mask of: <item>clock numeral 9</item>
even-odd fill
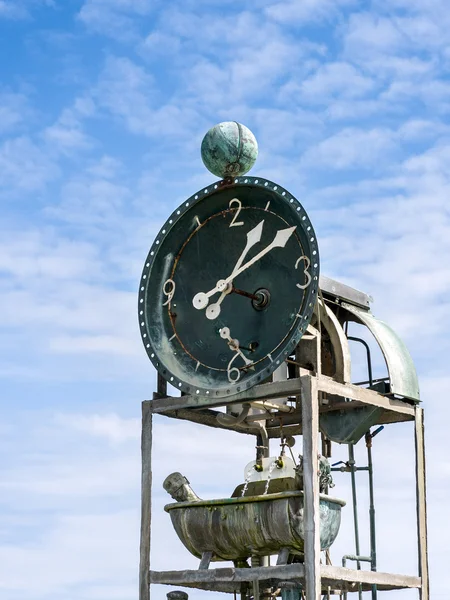
[[[167,298],[166,302],[163,303],[163,307],[169,304],[173,298],[175,291],[176,286],[174,281],[171,279],[169,279],[164,283],[163,288],[163,292],[164,294]]]
[[[229,208],[231,208],[233,204],[237,204],[238,208],[236,213],[233,218],[229,227],[233,227],[245,225],[243,221],[235,222],[238,217],[240,213],[242,206],[241,201],[236,198],[233,198],[229,203]]]
[[[299,257],[295,264],[295,269],[297,269],[300,262],[304,260],[304,267],[303,271],[306,279],[306,284],[302,285],[298,283],[295,285],[300,289],[306,289],[312,281],[312,277],[308,271],[309,266],[310,267],[311,262],[309,258],[307,256],[303,255],[303,256]]]

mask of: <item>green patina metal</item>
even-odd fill
[[[382,408],[369,406],[355,408],[351,411],[344,412],[339,411],[324,413],[320,415],[320,428],[327,438],[334,442],[341,443],[349,443],[356,444],[372,426],[379,422],[379,420],[384,411]]]
[[[192,554],[200,558],[204,552],[213,552],[213,560],[232,560],[245,559],[251,556],[262,556],[279,553],[282,548],[289,548],[292,553],[302,554],[304,549],[303,491],[243,497],[173,503],[165,506],[165,510],[169,513],[174,527],[181,541]],[[345,501],[321,493],[320,498],[320,534],[321,548],[325,551],[334,541],[340,528],[341,507],[345,505]]]
[[[253,166],[256,160],[258,153],[258,147],[257,142],[253,134],[248,128],[241,124],[234,121],[220,123],[213,127],[208,131],[203,139],[201,147],[201,157],[207,169],[215,175],[221,178],[233,177],[247,173]]]
[[[411,356],[405,344],[392,328],[384,322],[377,319],[369,312],[346,303],[342,303],[342,307],[352,314],[356,319],[367,327],[371,332],[377,341],[385,359],[390,379],[390,391],[394,394],[417,402],[420,401],[419,387],[417,373]]]

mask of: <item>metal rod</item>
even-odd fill
[[[242,582],[240,586],[240,592],[241,600],[247,600],[247,584],[244,582]]]
[[[372,557],[370,556],[354,555],[344,555],[342,558],[342,564],[344,568],[346,565],[347,560],[362,562],[367,562],[371,563],[372,561]]]
[[[429,600],[429,583],[428,562],[427,539],[427,515],[426,492],[426,475],[425,452],[424,427],[424,420],[423,409],[416,407],[415,412],[415,445],[416,463],[415,467],[416,475],[416,498],[417,520],[418,549],[419,573],[421,580],[421,587],[419,593],[420,600]]]
[[[149,402],[142,402],[142,409],[141,457],[142,458],[141,485],[141,520],[140,543],[139,587],[139,600],[150,600],[150,557],[151,535],[151,515],[152,481],[151,461],[152,445],[152,411]]]
[[[372,379],[372,384],[378,383],[381,382],[386,382],[390,381],[390,377],[389,376],[385,376],[387,377],[384,377]],[[359,386],[368,384],[371,382],[368,380],[366,381],[354,382],[353,385],[355,385]]]
[[[167,382],[158,372],[157,377],[157,390],[155,394],[154,392],[154,399],[157,398],[166,397],[167,395]]]
[[[253,582],[253,600],[260,600],[259,587],[259,581],[258,579],[254,579]]]
[[[371,357],[370,348],[366,341],[361,338],[350,336],[348,336],[347,340],[355,341],[361,343],[366,348],[367,356],[367,361],[368,371],[369,383],[371,387],[373,384],[372,370]]]
[[[348,467],[337,467],[335,468],[331,468],[331,471],[334,472],[338,471],[341,472],[351,472],[351,469]],[[369,469],[369,467],[354,467],[354,471],[368,471]]]
[[[356,555],[359,556],[360,554],[359,528],[357,506],[356,484],[355,471],[354,448],[353,444],[349,444],[348,447],[349,458],[348,463],[350,468],[352,492],[353,508],[354,529],[355,543]],[[362,600],[362,588],[360,584],[358,591],[359,596],[359,600]],[[357,562],[357,569],[360,570],[361,566],[359,559]],[[344,597],[347,598],[347,592]]]
[[[372,435],[369,429],[365,437],[366,441],[369,472],[369,496],[370,504],[369,508],[370,526],[370,541],[371,565],[371,570],[376,572],[376,542],[375,519],[374,493],[373,478],[372,447],[372,438],[382,429],[378,428]],[[377,600],[377,585],[372,585],[372,600]]]
[[[254,300],[256,301],[259,300],[260,296],[261,295],[256,295],[233,287],[231,291],[233,292],[231,293],[235,293]]]

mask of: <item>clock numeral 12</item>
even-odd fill
[[[229,227],[233,227],[245,225],[243,221],[235,222],[238,217],[242,208],[242,205],[240,200],[236,198],[233,198],[229,203],[229,208],[231,208],[233,204],[237,204],[238,208],[237,207],[237,211],[232,220]]]
[[[171,279],[167,279],[163,286],[163,292],[164,294],[167,298],[166,302],[163,303],[163,307],[169,304],[173,298],[175,291],[176,286],[174,281]],[[168,286],[170,286],[170,289],[168,289]]]
[[[295,264],[295,269],[297,269],[300,262],[304,260],[304,269],[303,271],[307,281],[304,285],[302,285],[298,283],[295,285],[300,289],[306,289],[312,281],[312,277],[308,271],[309,266],[310,267],[311,262],[309,258],[307,256],[303,255],[303,256],[299,257]]]

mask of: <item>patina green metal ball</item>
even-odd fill
[[[257,142],[253,134],[248,128],[241,124],[234,121],[223,122],[211,128],[206,134],[203,139],[201,147],[201,153],[202,159],[207,169],[215,175],[221,178],[233,177],[245,174],[251,169],[255,162],[258,154],[258,147]]]

